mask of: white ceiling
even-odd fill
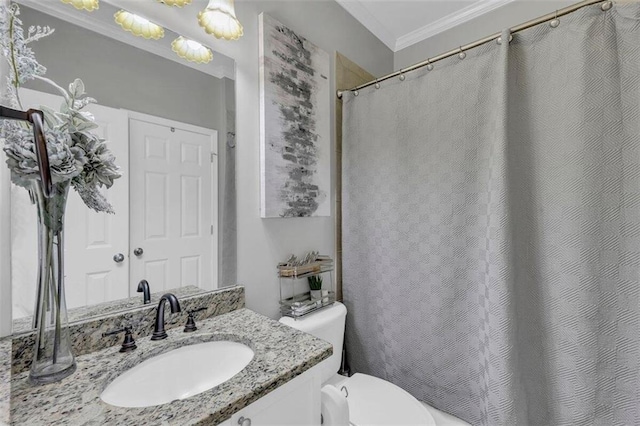
[[[395,52],[491,11],[515,0],[415,0],[411,1],[403,0],[335,0],[346,10],[392,50]]]

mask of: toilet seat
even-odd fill
[[[435,420],[424,406],[410,394],[394,384],[378,378],[364,374],[356,373],[348,379],[337,375],[328,380],[326,384],[331,384],[342,390],[342,392],[348,394],[347,398],[350,423],[355,426],[386,425],[403,426],[407,425],[435,426]]]

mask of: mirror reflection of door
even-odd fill
[[[190,285],[209,290],[217,287],[217,160],[215,156],[217,145],[217,131],[96,104],[85,108],[95,115],[100,127],[94,132],[108,141],[124,176],[103,192],[114,208],[116,214],[97,213],[87,208],[74,190],[70,190],[65,219],[65,274],[67,307],[73,308],[127,298],[136,294],[137,284],[142,278],[149,281],[153,292]],[[31,205],[26,189],[12,186],[12,230],[21,237],[12,240],[12,273],[14,318],[30,317],[34,304],[33,284],[36,280],[37,267],[36,248],[36,209]],[[23,106],[60,105],[62,97],[22,88],[21,95]],[[141,249],[142,253],[135,255],[135,249]]]
[[[133,292],[138,281],[145,279],[151,283],[154,291],[164,290],[191,285],[209,290],[213,289],[217,272],[217,234],[217,176],[216,157],[217,135],[215,131],[198,128],[151,117],[136,115],[130,121],[130,169],[131,173],[130,192],[130,280]]]
[[[128,139],[128,115],[126,111],[97,105],[90,105],[85,109],[96,116],[99,127],[93,131],[100,136],[107,139],[123,175],[111,188],[103,192],[117,214],[98,213],[86,207],[75,190],[70,189],[65,216],[65,266],[66,298],[68,309],[129,297],[129,263],[126,256],[129,244],[129,219],[128,158],[129,154]],[[31,204],[27,191],[23,188],[11,185],[12,231],[12,282],[13,318],[30,317],[35,301],[35,286],[37,275],[37,259],[36,208]],[[27,89],[21,89],[20,94],[23,106],[27,108],[48,105],[57,106],[63,102],[62,97]],[[119,263],[114,262],[113,256],[123,253],[123,261]]]
[[[116,181],[110,189],[102,188],[102,193],[112,205],[116,214],[98,213],[86,207],[75,190],[70,189],[68,203],[65,215],[65,277],[67,306],[71,308],[90,305],[129,297],[128,284],[129,273],[126,255],[129,243],[128,222],[127,212],[129,207],[128,172],[128,158],[127,111],[95,105],[85,108],[95,115],[99,128],[94,130],[96,134],[108,141],[110,148],[115,156],[123,174],[122,178]],[[57,105],[62,99],[55,103],[45,102],[44,93],[32,91],[38,102],[31,105]],[[113,259],[121,254],[122,261],[116,263]]]

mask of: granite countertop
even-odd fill
[[[142,293],[133,297],[106,302],[93,305],[73,308],[68,310],[68,321],[70,324],[94,318],[107,316],[119,312],[144,307]],[[188,297],[209,292],[195,286],[186,286],[178,288],[151,293],[151,300],[149,305],[153,306],[157,306],[160,297],[167,292],[171,292],[181,300]],[[32,315],[13,320],[13,335],[33,331],[32,322]],[[224,290],[224,287],[218,290]]]
[[[11,367],[12,345],[11,337],[0,339],[0,425],[8,425],[10,420],[10,407]]]
[[[329,357],[332,352],[331,344],[277,322],[247,309],[241,309],[198,322],[198,331],[191,333],[183,333],[180,327],[168,331],[168,339],[152,342],[148,336],[136,340],[138,350],[123,354],[119,353],[119,345],[77,358],[77,372],[60,382],[41,386],[31,386],[28,381],[28,372],[13,376],[11,383],[11,424],[40,425],[99,425],[108,424],[155,425],[159,424],[182,425],[190,424],[215,425],[231,417],[231,415]],[[213,340],[230,340],[243,343],[252,348],[255,354],[248,366],[230,380],[214,388],[189,398],[158,406],[143,408],[124,408],[111,406],[101,401],[100,394],[108,384],[124,371],[155,355],[183,346]],[[167,376],[167,386],[171,382]]]
[[[83,321],[70,324],[69,331],[73,353],[77,356],[88,354],[120,344],[123,336],[114,335],[104,338],[103,333],[123,328],[128,325],[133,327],[135,336],[150,336],[153,332],[156,313],[156,304],[146,304],[137,308],[95,317]],[[244,288],[239,285],[202,293],[180,299],[181,312],[176,314],[169,314],[169,307],[165,306],[165,329],[183,328],[187,320],[187,311],[206,307],[205,311],[199,312],[197,316],[201,320],[230,312],[244,307]],[[32,350],[35,344],[35,332],[14,334],[12,341],[12,373],[16,375],[29,370],[33,356]]]

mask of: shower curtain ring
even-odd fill
[[[462,60],[466,58],[466,53],[463,51],[461,46],[459,47],[459,51],[458,58]]]
[[[556,28],[559,26],[560,22],[560,21],[558,18],[558,12],[556,9],[554,19],[550,21],[550,25],[552,28]]]
[[[381,88],[380,87],[380,85],[377,78],[375,81],[376,82],[374,87],[377,89]]]
[[[501,45],[502,43],[502,36],[499,36],[496,40],[498,45]],[[510,34],[509,33],[508,41],[509,43],[513,40],[513,36]]]
[[[432,71],[433,69],[434,68],[432,63],[430,63],[430,59],[428,57],[427,59],[427,63],[426,67],[428,71]]]

